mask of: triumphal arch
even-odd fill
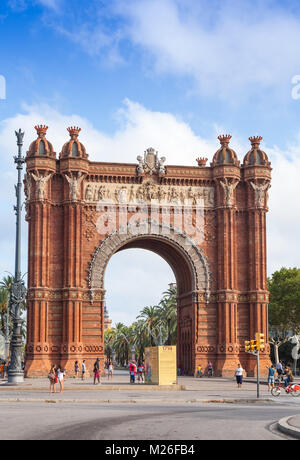
[[[70,138],[57,157],[52,145],[47,139],[47,126],[36,126],[37,138],[30,146],[26,156],[27,169],[25,178],[26,208],[29,231],[28,278],[28,331],[26,353],[26,373],[29,377],[48,373],[51,363],[59,363],[72,373],[75,361],[85,359],[89,369],[98,356],[104,366],[104,341],[105,271],[111,257],[117,252],[132,248],[141,248],[155,252],[165,259],[174,271],[178,288],[178,365],[185,374],[193,374],[199,363],[205,366],[211,361],[218,375],[231,375],[239,361],[250,375],[254,373],[256,360],[244,353],[244,341],[254,337],[256,332],[268,333],[268,299],[266,269],[266,217],[271,176],[271,167],[266,154],[260,149],[261,137],[250,138],[251,147],[242,164],[230,146],[231,135],[219,136],[220,146],[209,166],[206,158],[198,158],[193,166],[171,165],[153,149],[149,148],[132,163],[91,162],[84,146],[79,140],[80,127],[68,127]],[[262,368],[268,363],[269,346],[261,357]]]

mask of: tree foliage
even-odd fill
[[[117,362],[122,366],[128,363],[131,358],[132,349],[134,349],[137,360],[144,360],[145,347],[156,346],[160,344],[175,345],[177,338],[177,291],[176,287],[172,287],[165,292],[159,304],[155,306],[147,306],[142,309],[136,320],[132,325],[128,326],[121,323],[117,323],[115,328],[105,331],[105,351],[107,360],[112,361],[114,353]]]
[[[300,333],[300,269],[296,268],[281,268],[281,270],[275,272],[269,280],[268,278],[268,287],[270,294],[269,311],[270,343],[274,345],[275,357],[276,361],[280,360],[278,352],[279,347],[288,342],[291,337]]]
[[[275,272],[269,280],[268,278],[268,287],[270,292],[269,319],[271,329],[290,331],[294,334],[300,334],[300,269],[296,268],[291,269],[283,268],[280,270]]]

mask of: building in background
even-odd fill
[[[112,321],[109,317],[108,309],[107,308],[105,304],[104,311],[104,331],[109,330],[107,329],[111,329],[112,325]]]

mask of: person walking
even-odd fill
[[[209,362],[207,367],[207,371],[208,377],[213,377],[213,366],[211,362]]]
[[[55,365],[52,365],[48,375],[48,377],[50,384],[50,393],[56,393],[55,384],[56,386],[57,380]]]
[[[74,370],[76,380],[77,379],[79,375],[79,366],[78,361],[75,361]]]
[[[279,377],[283,374],[283,368],[282,361],[279,361],[276,365],[276,371]]]
[[[1,362],[0,367],[0,378],[3,379],[4,379],[4,364],[5,363]]]
[[[111,361],[108,365],[108,381],[110,378],[110,376],[112,380],[113,378],[113,365]]]
[[[241,365],[240,363],[239,363],[237,368],[235,372],[236,381],[238,386],[238,389],[240,389],[242,388],[243,380],[243,376],[244,370]]]
[[[135,377],[136,371],[136,367],[134,362],[131,362],[129,366],[130,382],[131,384],[135,384]]]
[[[137,368],[138,378],[138,382],[140,383],[144,383],[144,367],[142,363],[140,362],[139,361]]]
[[[96,381],[97,381],[99,385],[101,383],[100,380],[100,361],[98,357],[96,361],[94,364],[94,385],[96,385]]]
[[[82,363],[81,370],[82,380],[85,380],[86,368],[85,360],[84,359]]]
[[[199,364],[197,368],[196,378],[202,378],[203,374],[202,370],[202,366]]]
[[[8,364],[6,361],[4,362],[3,373],[4,379],[7,378],[8,378]]]
[[[275,370],[274,365],[269,366],[271,367],[267,366],[268,372],[268,392],[270,392],[272,388],[274,388],[275,383],[275,379],[276,369]]]

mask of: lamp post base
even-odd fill
[[[22,372],[18,372],[9,374],[8,375],[8,384],[12,385],[16,385],[19,384],[24,383],[24,373]]]

